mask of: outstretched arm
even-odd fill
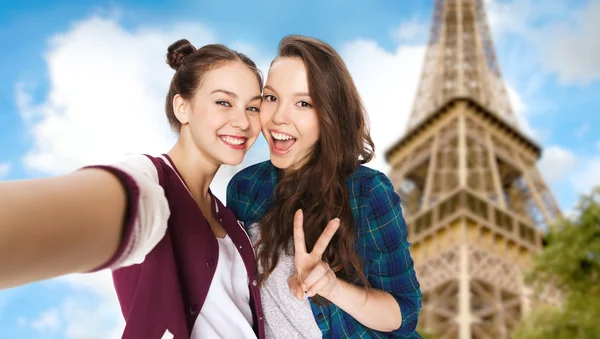
[[[68,175],[41,179],[4,182],[0,183],[0,289],[6,288],[70,273],[90,271],[106,263],[116,252],[121,239],[126,208],[126,193],[124,187],[116,176],[102,169],[85,169]]]

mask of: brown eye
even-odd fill
[[[304,108],[309,108],[313,106],[309,103],[305,101],[301,101],[297,103],[297,105]]]
[[[267,101],[271,102],[275,102],[278,100],[272,95],[265,95],[264,97]]]

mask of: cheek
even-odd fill
[[[274,111],[274,108],[272,104],[263,104],[260,111],[259,116],[259,120],[261,125],[264,126],[270,121]]]
[[[257,137],[261,130],[262,124],[261,125],[261,120],[259,115],[257,115],[249,118],[250,124],[250,128],[254,137]]]
[[[209,118],[215,115],[215,112],[207,108],[203,107],[198,107],[192,111],[190,118],[190,124],[194,124],[194,127],[198,129],[208,125],[209,126],[213,124],[211,120],[215,120]]]
[[[318,140],[320,133],[319,122],[316,113],[313,112],[313,114],[304,115],[302,119],[298,122],[302,127],[303,133],[306,139],[310,141],[311,144],[316,142]]]

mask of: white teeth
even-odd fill
[[[242,138],[238,138],[229,136],[225,136],[221,138],[227,143],[233,145],[240,145],[244,143],[246,139]]]
[[[280,133],[271,132],[271,134],[274,139],[283,141],[285,140],[296,139],[291,136],[286,134]]]

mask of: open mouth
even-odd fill
[[[295,138],[290,135],[283,133],[271,131],[270,133],[272,138],[273,144],[273,151],[280,154],[284,154],[288,152],[296,142],[296,138]]]
[[[224,144],[225,144],[231,148],[238,150],[244,149],[246,145],[246,143],[248,139],[244,137],[225,135],[218,136]]]

